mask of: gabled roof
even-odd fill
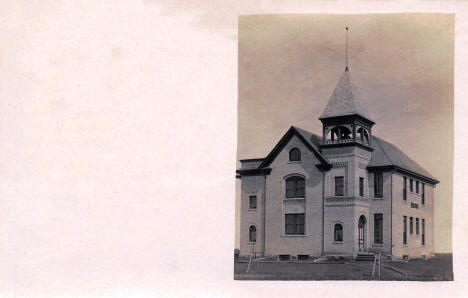
[[[375,136],[372,136],[371,146],[374,150],[372,154],[371,160],[368,165],[368,169],[392,168],[409,175],[424,179],[429,182],[435,184],[440,182],[394,145]],[[265,159],[254,159],[259,161],[262,160],[261,164],[255,169],[242,169],[237,171],[258,171],[263,170],[268,172],[272,170],[268,167],[291,138],[295,135],[311,150],[325,168],[331,167],[331,163],[322,155],[320,147],[321,137],[316,134],[310,132],[294,126],[289,129]]]
[[[315,134],[295,126],[291,126],[296,129],[298,133],[302,135],[306,141],[310,143],[310,144],[316,151],[321,152],[319,148],[322,138],[319,136]],[[324,157],[323,157],[324,159],[326,158]]]
[[[370,118],[368,112],[361,106],[360,101],[360,96],[357,90],[351,82],[349,72],[349,70],[345,70],[338,83],[325,109],[319,119],[351,115],[359,115],[373,122]]]
[[[331,166],[327,159],[323,157],[319,150],[319,143],[320,137],[302,129],[292,126],[289,129],[273,149],[261,163],[258,168],[261,168],[269,166],[291,138],[295,135],[305,144],[307,148],[311,150],[323,166],[327,167]]]
[[[372,139],[372,147],[374,150],[372,153],[372,158],[368,166],[369,168],[376,167],[394,166],[400,169],[408,171],[414,174],[429,178],[430,182],[435,183],[440,182],[428,172],[420,166],[403,152],[391,143],[387,142],[380,138],[373,136]]]

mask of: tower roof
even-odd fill
[[[368,112],[361,106],[360,102],[360,96],[357,90],[351,82],[348,68],[346,68],[337,85],[325,109],[319,119],[342,116],[353,115],[359,115],[371,121]]]

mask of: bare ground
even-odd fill
[[[453,280],[452,261],[452,254],[438,254],[437,256],[428,260],[416,259],[405,262],[383,262],[380,279],[377,274],[372,278],[373,262],[357,262],[352,260],[344,262],[330,263],[292,262],[275,262],[259,263],[258,269],[253,274],[252,272],[246,273],[248,263],[235,262],[234,271],[234,278],[237,280],[380,280],[400,280],[423,281],[441,281]]]

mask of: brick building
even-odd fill
[[[372,134],[372,128],[375,123],[360,104],[346,68],[319,120],[323,123],[322,136],[292,126],[265,158],[240,160],[241,168],[237,170],[237,176],[241,181],[240,255],[250,255],[253,247],[258,254],[269,256],[282,255],[296,257],[331,255],[355,256],[360,252],[380,252],[398,258],[405,257],[431,257],[434,252],[434,189],[438,181],[404,153],[392,144]]]

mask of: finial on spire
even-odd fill
[[[348,29],[350,28],[346,27],[346,66],[345,71],[348,71],[349,70],[348,65]]]

